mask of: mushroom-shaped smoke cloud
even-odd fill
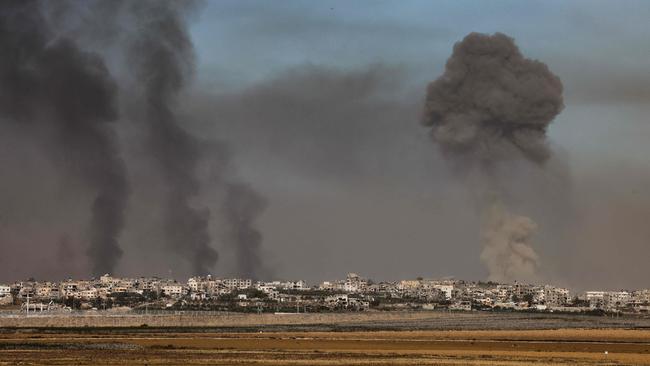
[[[526,58],[522,55],[512,38],[500,33],[490,35],[471,33],[455,45],[451,56],[446,63],[445,72],[428,86],[422,123],[431,128],[432,137],[446,159],[459,171],[477,178],[470,187],[483,213],[483,237],[484,248],[481,258],[488,268],[490,279],[505,281],[516,279],[533,279],[539,263],[538,256],[531,246],[530,239],[537,226],[530,218],[511,214],[505,209],[503,188],[496,165],[522,159],[541,167],[550,155],[546,134],[548,126],[563,108],[562,83],[544,63]]]

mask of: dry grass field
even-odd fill
[[[0,365],[529,365],[650,365],[650,331],[640,330],[563,329],[559,330],[457,331],[394,331],[338,332],[187,333],[114,331],[110,332],[27,332],[23,331],[5,332],[0,336]]]
[[[149,315],[91,315],[69,316],[47,315],[0,315],[0,365],[650,365],[650,319],[643,317],[623,317],[619,318],[553,314],[498,313],[395,312],[362,313],[273,315],[216,313]]]

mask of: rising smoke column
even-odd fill
[[[262,234],[255,226],[255,222],[258,217],[265,209],[268,202],[248,185],[241,183],[228,183],[226,189],[226,196],[223,205],[223,213],[227,222],[226,244],[235,251],[237,263],[238,275],[247,278],[258,278],[262,268],[262,262],[259,253],[262,241]]]
[[[537,226],[530,218],[509,213],[505,207],[498,166],[522,159],[541,167],[550,156],[546,135],[547,128],[563,107],[562,82],[543,63],[523,57],[513,39],[501,33],[490,35],[471,33],[460,42],[456,43],[442,75],[428,85],[422,123],[431,128],[431,137],[456,171],[474,180],[469,186],[477,200],[483,215],[482,237],[484,246],[481,259],[489,267],[490,279],[505,281],[523,277],[532,278],[539,264],[538,258],[529,241]]]
[[[210,211],[206,208],[199,209],[192,206],[192,200],[200,193],[200,182],[196,174],[196,170],[202,156],[201,142],[186,131],[178,120],[173,110],[179,93],[188,82],[194,70],[194,55],[192,42],[189,37],[186,19],[187,12],[192,10],[193,3],[185,1],[135,1],[130,3],[129,9],[136,20],[136,31],[130,47],[129,58],[133,63],[139,82],[143,84],[146,107],[145,116],[149,134],[149,146],[154,157],[159,165],[168,190],[164,205],[164,231],[168,246],[191,264],[194,274],[201,275],[208,273],[218,260],[218,254],[210,245],[211,240],[208,230]]]
[[[482,233],[485,245],[481,255],[481,259],[487,267],[492,281],[505,282],[515,279],[533,279],[539,265],[539,257],[530,245],[531,239],[537,228],[536,223],[528,217],[510,214],[500,203],[494,202],[484,213]]]
[[[81,51],[71,39],[55,38],[43,18],[39,2],[28,0],[4,1],[0,7],[0,113],[0,123],[12,123],[37,136],[48,134],[47,152],[56,164],[61,164],[68,173],[76,176],[96,193],[91,209],[89,254],[94,275],[112,271],[122,253],[117,241],[124,224],[124,210],[128,195],[125,167],[118,150],[111,124],[118,116],[115,105],[116,87],[101,58],[95,54]]]

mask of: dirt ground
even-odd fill
[[[650,330],[602,329],[514,330],[460,331],[456,330],[436,331],[292,332],[185,332],[112,330],[108,331],[34,331],[13,329],[0,333],[0,365],[321,365],[650,365]]]

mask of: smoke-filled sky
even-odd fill
[[[79,60],[101,60],[105,66],[106,104],[116,110],[114,115],[92,114],[72,103],[81,117],[98,121],[103,128],[82,125],[105,142],[108,159],[120,172],[123,159],[127,188],[119,189],[124,224],[102,229],[115,231],[122,254],[115,257],[117,275],[170,275],[180,278],[209,269],[216,275],[244,275],[304,279],[311,282],[340,277],[351,270],[376,279],[452,276],[469,279],[487,279],[488,273],[480,258],[480,214],[420,121],[428,84],[442,75],[454,45],[471,32],[508,34],[525,57],[542,61],[563,83],[564,108],[546,130],[551,154],[543,169],[531,164],[510,165],[507,175],[509,202],[515,212],[523,212],[538,225],[533,239],[541,279],[575,288],[648,287],[650,247],[650,143],[650,24],[650,3],[643,1],[439,1],[320,1],[212,1],[162,10],[144,7],[109,21],[113,13],[78,6],[96,3],[68,1],[68,13],[47,8],[51,26],[48,37],[69,39]],[[86,178],[85,158],[76,162],[74,144],[56,148],[65,135],[44,127],[40,113],[35,124],[0,123],[0,281],[37,277],[91,276],[98,266],[89,259],[94,224],[93,205],[112,185]],[[149,67],[165,63],[175,75],[165,79]],[[43,105],[43,96],[60,93],[54,87],[26,104]],[[104,69],[95,64],[84,66],[77,75]],[[170,242],[170,225],[180,225],[175,242]],[[204,255],[183,252],[192,247]],[[34,59],[46,60],[53,51]],[[4,111],[3,119],[16,119]],[[184,33],[193,46],[184,43]]]

